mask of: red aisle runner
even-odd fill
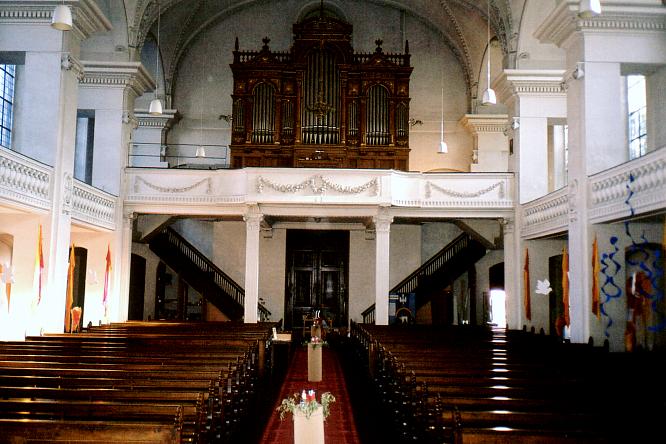
[[[359,444],[360,440],[356,429],[342,369],[335,353],[326,347],[322,348],[322,382],[307,382],[307,350],[303,347],[299,347],[295,353],[281,390],[279,397],[262,437],[261,443],[284,444],[293,444],[293,422],[291,416],[287,416],[281,422],[278,412],[274,410],[280,404],[281,400],[295,393],[299,393],[303,390],[314,389],[318,401],[321,394],[328,391],[335,396],[336,402],[332,404],[330,414],[324,423],[326,444]]]

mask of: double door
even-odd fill
[[[346,326],[348,314],[347,266],[349,254],[349,232],[342,231],[289,230],[287,234],[287,256],[286,267],[285,328],[290,329],[304,327],[315,310],[320,310],[321,316],[325,318],[330,327]]]

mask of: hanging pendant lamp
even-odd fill
[[[153,99],[150,104],[149,109],[149,114],[157,116],[162,115],[163,111],[161,100],[157,98],[157,93],[159,82],[159,62],[160,40],[160,19],[161,13],[159,0],[157,1],[158,8],[157,38],[156,57],[156,81],[155,94]]]
[[[72,29],[73,25],[72,13],[70,7],[64,4],[64,0],[63,0],[63,4],[56,6],[54,10],[52,15],[51,26],[58,30],[64,31],[68,31]]]
[[[448,148],[447,144],[444,140],[444,89],[442,86],[441,91],[441,113],[440,136],[440,143],[438,153],[444,154],[448,153]]]
[[[487,89],[483,92],[482,99],[482,104],[484,105],[493,104],[497,103],[495,91],[490,87],[490,0],[487,0],[487,9],[488,13],[487,22]]]
[[[601,6],[599,0],[580,0],[579,5],[579,9],[578,16],[581,18],[588,18],[595,17],[601,14]]]
[[[195,156],[198,158],[205,158],[206,154],[203,142],[203,134],[204,130],[203,123],[204,119],[205,97],[206,66],[206,56],[208,52],[209,48],[209,43],[206,37],[206,27],[203,30],[203,40],[206,44],[205,49],[206,49],[206,53],[202,59],[201,72],[201,77],[200,94],[201,98],[200,111],[200,143],[196,150]]]

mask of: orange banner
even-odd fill
[[[39,227],[37,249],[35,257],[34,271],[33,290],[35,292],[34,299],[35,297],[34,304],[35,306],[39,305],[41,301],[43,288],[42,281],[43,283],[43,273],[44,265],[43,250],[42,231],[42,227],[40,223]]]
[[[529,265],[529,253],[527,247],[525,250],[525,260],[523,273],[524,285],[524,302],[525,316],[527,320],[531,320],[531,299],[530,294],[531,290],[530,286]]]
[[[106,264],[104,281],[103,298],[103,303],[105,315],[106,315],[106,310],[107,306],[109,289],[110,281],[110,273],[112,269],[110,246],[109,244],[107,247]]]
[[[65,309],[64,332],[72,332],[71,323],[71,310],[73,302],[74,273],[75,267],[75,247],[73,243],[70,249],[70,254],[69,261],[67,282],[66,305]]]
[[[570,326],[569,305],[569,260],[568,253],[566,247],[563,249],[562,264],[562,291],[563,313],[564,325]]]

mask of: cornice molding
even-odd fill
[[[147,109],[134,109],[134,117],[137,119],[139,127],[160,129],[169,128],[175,123],[180,120],[180,116],[177,110],[173,109],[168,109],[164,110],[162,115],[156,116],[149,114]]]
[[[579,0],[567,0],[560,3],[556,7],[536,30],[534,36],[542,43],[551,43],[561,47],[566,46],[566,42],[577,32],[666,32],[666,8],[658,1],[646,1],[631,4],[609,0],[604,2],[602,14],[596,17],[585,19],[577,17]]]
[[[566,71],[564,70],[527,70],[505,69],[500,77],[496,80],[495,84],[498,94],[498,98],[501,102],[505,102],[511,97],[515,95],[534,96],[546,96],[550,97],[559,96],[566,97],[566,91],[563,85],[563,81]]]
[[[130,88],[136,96],[140,96],[145,92],[155,89],[155,82],[143,65],[139,62],[115,62],[93,61],[82,61],[85,71],[85,75],[81,83],[84,87],[111,87]]]
[[[49,26],[55,6],[62,3],[60,0],[15,0],[0,3],[0,24],[48,24]],[[84,40],[94,33],[110,31],[113,25],[93,0],[66,0],[63,2],[71,7],[74,26],[72,30],[80,40]]]
[[[508,115],[504,114],[465,114],[459,123],[474,135],[481,133],[503,133],[506,128],[508,121]]]

